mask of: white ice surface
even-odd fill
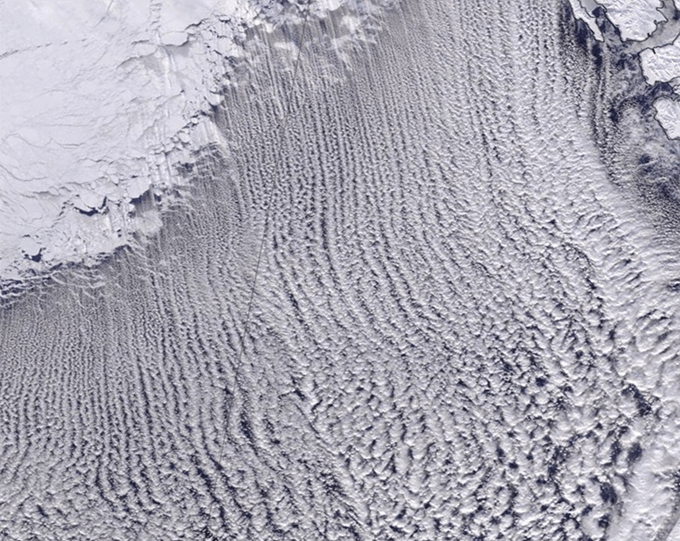
[[[600,30],[597,25],[593,16],[591,7],[588,2],[584,2],[580,0],[569,0],[572,9],[575,17],[585,22],[589,27],[595,37],[599,41],[603,41],[603,37]]]
[[[680,77],[680,42],[677,38],[673,43],[659,47],[646,49],[639,54],[643,73],[648,84],[652,85],[658,82],[670,82],[677,88],[676,83]],[[654,102],[656,117],[666,132],[667,136],[674,139],[680,138],[680,103],[668,98],[660,98]]]
[[[640,56],[643,72],[648,83],[652,86],[656,81],[669,82],[680,75],[680,44],[678,40],[672,43],[661,47],[646,49],[641,52]]]
[[[32,2],[5,2],[1,4],[0,65],[0,207],[0,278],[17,278],[26,266],[39,264],[25,261],[26,246],[40,246],[44,265],[87,259],[126,243],[133,231],[149,228],[149,220],[131,217],[129,201],[155,186],[166,186],[177,178],[169,172],[177,150],[186,146],[196,125],[195,114],[206,106],[206,97],[221,75],[219,65],[202,50],[200,30],[191,26],[218,14],[248,25],[256,16],[255,10],[235,0],[169,1],[152,3],[148,0],[40,0]],[[229,43],[241,30],[234,23],[220,25],[223,36]],[[83,214],[99,210],[95,217]]]
[[[158,216],[132,214],[130,201],[151,189],[163,189],[181,181],[173,167],[189,159],[189,151],[206,142],[220,140],[216,128],[199,113],[218,103],[228,64],[224,57],[237,58],[241,53],[234,39],[258,21],[260,2],[243,0],[47,0],[20,1],[0,0],[0,221],[0,280],[20,278],[27,269],[41,270],[66,261],[86,262],[129,242],[136,231],[153,232],[160,224]],[[328,0],[316,3],[316,9],[333,9],[346,0]],[[41,262],[29,259],[40,253]]]
[[[608,19],[620,30],[622,40],[631,40],[640,41],[645,39],[655,31],[656,27],[656,23],[666,20],[658,9],[662,7],[662,0],[597,0],[597,3],[605,7]]]
[[[672,139],[680,139],[680,103],[679,103],[668,98],[660,98],[654,102],[654,107],[656,111],[655,117],[663,127],[668,137]]]
[[[678,522],[673,529],[666,540],[667,541],[680,541],[680,522]]]

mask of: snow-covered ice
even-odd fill
[[[597,3],[605,7],[607,11],[607,16],[612,23],[617,26],[621,34],[622,40],[633,40],[637,41],[644,40],[655,31],[657,23],[666,20],[659,10],[662,6],[661,0],[597,0]]]
[[[0,279],[17,278],[26,267],[39,268],[66,261],[86,261],[131,241],[131,234],[158,221],[132,214],[130,202],[151,189],[163,189],[181,180],[173,169],[190,147],[198,125],[203,135],[213,139],[210,125],[196,113],[207,107],[210,91],[217,90],[225,69],[214,55],[239,55],[233,40],[257,17],[257,11],[248,3],[232,1],[150,2],[44,0],[35,2],[3,2],[0,51],[1,121],[0,126],[0,214],[4,226],[0,230]],[[22,258],[27,244],[40,246],[40,262]],[[211,39],[221,45],[209,50],[200,22],[210,20]]]
[[[117,247],[131,243],[137,233],[154,233],[160,222],[155,208],[137,214],[131,202],[150,191],[160,195],[184,181],[176,166],[193,161],[192,152],[210,142],[221,142],[221,136],[203,112],[220,103],[231,65],[244,53],[239,45],[248,29],[258,24],[272,25],[272,18],[282,7],[269,1],[207,0],[122,1],[118,0],[39,0],[32,2],[5,2],[0,5],[2,28],[0,36],[0,214],[0,280],[21,278],[27,270],[40,271],[64,262],[94,262]],[[339,8],[347,0],[325,0],[313,4],[316,13]],[[24,248],[38,245],[40,257],[32,257]]]

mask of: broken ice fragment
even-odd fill
[[[41,257],[41,253],[43,249],[37,241],[31,237],[28,236],[21,239],[19,246],[24,255],[25,258],[31,259],[34,261],[40,261]]]
[[[85,214],[91,215],[103,209],[106,202],[106,197],[92,192],[84,192],[79,194],[74,198],[73,203],[76,209]]]

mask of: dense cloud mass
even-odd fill
[[[680,497],[680,280],[677,159],[680,146],[657,119],[657,100],[675,100],[675,88],[647,53],[671,30],[675,8],[666,1],[657,33],[627,40],[614,0],[607,10],[584,2],[577,11],[565,0],[418,0],[410,2],[327,2],[322,9],[294,3],[258,5],[257,23],[241,29],[238,57],[226,58],[222,79],[205,84],[217,98],[191,110],[208,132],[189,133],[168,187],[152,186],[127,202],[154,227],[130,229],[131,238],[97,265],[44,265],[6,277],[0,313],[0,540],[152,540],[670,540],[679,539]],[[78,211],[87,219],[105,219],[108,214],[93,198]],[[40,266],[40,243],[23,238],[23,258]],[[218,23],[208,14],[200,27]]]

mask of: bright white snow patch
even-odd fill
[[[640,54],[642,70],[648,84],[652,85],[658,82],[671,82],[675,86],[680,77],[680,41],[676,39],[674,43],[655,48],[645,49]],[[656,113],[655,117],[663,127],[668,137],[674,139],[680,138],[680,103],[670,98],[659,98],[654,103]]]
[[[595,37],[599,41],[603,41],[603,37],[600,30],[597,25],[591,9],[579,0],[569,0],[574,16],[587,24]]]
[[[623,40],[630,40],[641,41],[645,39],[656,30],[656,23],[667,20],[658,9],[662,7],[662,0],[598,0],[598,3],[606,8],[608,18],[619,30]]]
[[[643,50],[640,55],[643,73],[648,83],[652,86],[656,81],[669,82],[680,75],[680,44],[677,39],[674,43],[660,47],[647,49]]]
[[[161,191],[183,181],[175,166],[191,161],[191,151],[210,142],[219,142],[222,136],[202,112],[219,103],[231,68],[226,58],[234,59],[244,54],[236,38],[244,38],[247,27],[264,22],[263,12],[272,17],[283,8],[266,0],[38,0],[1,3],[0,64],[0,205],[0,280],[21,278],[27,270],[41,271],[63,262],[95,262],[99,256],[131,242],[134,232],[153,232],[161,225],[156,209],[139,215],[130,202],[150,190]],[[351,0],[317,0],[312,4],[315,16],[347,4]],[[370,9],[362,7],[358,20],[370,16]]]
[[[154,187],[165,187],[178,180],[172,169],[191,140],[197,124],[196,113],[207,107],[209,90],[216,89],[223,74],[223,63],[206,53],[197,23],[216,16],[229,17],[230,24],[213,24],[214,35],[233,44],[233,38],[258,15],[247,3],[207,0],[189,2],[174,0],[164,2],[105,0],[42,0],[34,2],[9,2],[2,5],[2,30],[0,46],[0,214],[3,226],[0,230],[0,278],[17,278],[26,267],[41,268],[65,261],[83,261],[129,242],[132,232],[157,228],[158,219],[132,215],[130,201]],[[221,48],[235,56],[236,50],[227,46]],[[41,254],[41,262],[25,260]],[[212,129],[202,125],[203,133]]]
[[[677,522],[666,541],[680,541],[680,522]],[[678,0],[676,0],[677,3]]]
[[[656,111],[655,117],[663,127],[668,137],[672,139],[680,139],[680,103],[679,103],[668,98],[659,98],[654,103],[654,107]]]

